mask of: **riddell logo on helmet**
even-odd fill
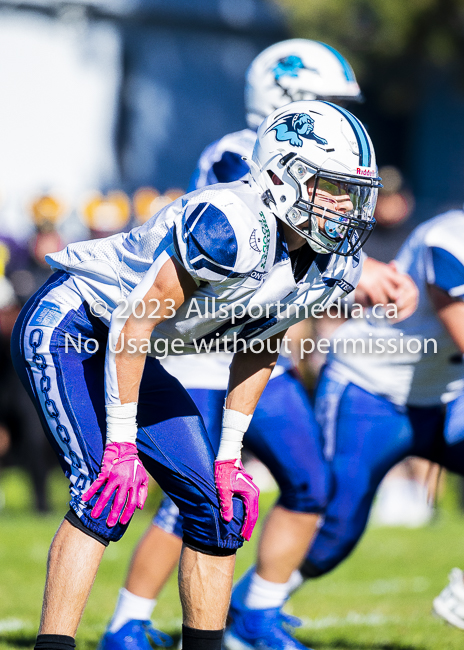
[[[377,174],[376,175],[376,170],[366,167],[358,167],[355,174],[359,175],[371,177],[375,177]]]

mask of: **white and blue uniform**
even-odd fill
[[[240,180],[248,174],[249,167],[242,157],[250,158],[256,141],[256,131],[245,129],[240,131],[229,134],[207,146],[201,154],[194,172],[190,180],[188,191],[194,191],[209,185]],[[200,389],[226,391],[229,378],[230,353],[215,353],[196,357],[176,357],[171,355],[162,361],[163,366],[180,381],[186,389]],[[276,372],[281,374],[282,369]]]
[[[101,240],[76,243],[46,258],[57,272],[27,303],[16,324],[12,345],[16,368],[32,397],[71,483],[71,508],[85,526],[106,539],[119,539],[125,528],[119,524],[111,529],[106,526],[107,509],[98,520],[89,514],[98,494],[88,503],[81,500],[82,493],[98,475],[105,437],[104,404],[119,404],[114,347],[131,308],[148,291],[165,261],[173,256],[186,268],[198,287],[177,312],[153,329],[153,347],[161,338],[171,343],[178,353],[194,352],[197,344],[211,340],[232,341],[235,334],[249,345],[253,339],[263,340],[305,317],[305,310],[294,306],[328,305],[356,285],[361,269],[355,258],[316,254],[306,245],[299,258],[296,280],[281,225],[261,201],[261,191],[242,181],[200,189],[170,204],[141,227]],[[140,388],[137,443],[143,462],[169,496],[174,500],[183,517],[183,538],[191,547],[216,553],[235,551],[243,542],[240,533],[244,507],[240,499],[234,499],[234,519],[227,525],[220,517],[213,473],[214,452],[197,409],[181,385],[163,369],[156,358],[148,358]],[[233,310],[236,306],[253,307],[253,313],[232,321]],[[97,303],[104,308],[94,317],[90,309]],[[69,338],[82,345],[80,352],[70,344]],[[215,298],[217,310],[205,309]],[[261,306],[265,315],[255,317]],[[286,306],[294,305],[289,315]]]
[[[330,489],[330,477],[322,452],[322,440],[307,393],[297,375],[289,358],[281,355],[255,411],[251,424],[244,438],[244,445],[269,468],[280,488],[279,504],[292,511],[318,513],[324,512]],[[161,362],[165,369],[178,379],[188,391],[200,411],[215,451],[219,448],[223,408],[229,377],[230,353],[214,353],[199,355],[170,356]],[[236,180],[248,173],[249,167],[241,157],[251,158],[257,132],[248,129],[229,134],[208,146],[201,155],[189,186],[192,191],[209,184]],[[178,509],[169,497],[165,497],[154,519],[154,523],[167,532],[182,536],[182,519],[178,514]],[[263,243],[263,236],[256,232],[253,247],[258,249]]]
[[[372,313],[363,320],[352,319],[340,327],[333,336],[331,354],[320,380],[316,397],[316,415],[323,429],[327,453],[332,457],[331,465],[335,483],[335,490],[326,511],[324,523],[309,553],[304,569],[308,576],[320,575],[331,569],[347,556],[362,535],[375,492],[381,480],[393,465],[410,455],[424,457],[464,476],[464,368],[461,353],[438,317],[430,298],[428,285],[435,286],[457,300],[464,300],[464,211],[451,211],[426,222],[414,230],[398,254],[397,267],[410,275],[420,290],[417,311],[406,320],[396,323],[384,318],[374,318]],[[335,345],[335,340],[357,340],[356,353],[352,354],[353,344],[347,344],[346,353],[341,342]],[[362,340],[367,353],[362,353]]]

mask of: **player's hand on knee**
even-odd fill
[[[100,472],[97,478],[83,495],[81,500],[88,501],[104,486],[100,495],[91,512],[91,516],[95,518],[99,517],[114,493],[114,500],[107,521],[109,527],[114,526],[118,521],[122,524],[127,524],[137,508],[143,508],[148,492],[148,476],[138,456],[136,444],[130,443],[122,443],[114,442],[107,445],[104,451]]]
[[[250,539],[259,514],[259,488],[254,484],[251,476],[245,472],[241,461],[232,459],[230,460],[216,460],[214,467],[216,487],[219,495],[220,511],[221,515],[225,522],[229,522],[233,517],[233,496],[239,497],[243,500],[245,511],[245,516],[241,534],[246,541]]]

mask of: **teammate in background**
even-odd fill
[[[71,507],[52,542],[37,650],[71,650],[75,634],[106,544],[121,537],[136,507],[143,507],[149,481],[141,460],[178,507],[184,521],[179,583],[184,622],[182,634],[183,650],[220,650],[229,602],[236,550],[250,537],[258,514],[258,491],[240,463],[241,441],[278,357],[276,344],[289,326],[305,317],[305,310],[286,309],[287,305],[316,305],[323,309],[355,287],[362,271],[356,257],[375,224],[373,214],[379,185],[373,148],[362,124],[347,111],[328,103],[301,101],[274,112],[260,126],[247,180],[199,190],[175,201],[139,228],[104,239],[75,243],[47,258],[56,272],[27,304],[16,322],[12,344],[16,369],[35,404],[71,484]],[[171,353],[192,352],[199,341],[212,339],[236,348],[232,363],[218,454],[214,453],[200,415],[185,390],[153,357],[147,358],[150,336],[153,354],[169,345]],[[257,252],[249,244],[253,233],[266,232],[265,246]],[[204,308],[213,295],[221,307],[218,314]],[[237,323],[233,321],[237,305],[249,310]],[[265,318],[254,318],[250,307],[263,309]]]
[[[330,482],[322,451],[322,442],[305,389],[294,375],[290,362],[281,357],[263,394],[244,440],[245,446],[269,467],[279,485],[281,496],[266,523],[260,543],[258,567],[251,580],[249,599],[252,635],[247,635],[247,644],[271,643],[272,647],[303,648],[281,625],[287,621],[280,610],[298,575],[296,570],[306,553],[329,494]],[[248,161],[256,141],[256,130],[265,115],[278,106],[283,106],[293,99],[322,97],[341,103],[348,99],[359,100],[360,90],[350,66],[340,54],[325,44],[299,39],[294,39],[271,46],[257,57],[247,73],[245,97],[249,129],[227,135],[205,149],[194,172],[189,189],[194,190],[205,185],[233,181],[249,173]],[[159,593],[178,562],[181,546],[181,519],[173,502],[166,498],[134,554],[125,587],[121,589],[115,612],[101,643],[102,650],[121,650],[132,647],[149,649],[148,636],[152,644],[163,646],[171,643],[169,637],[153,628],[149,621]],[[214,449],[218,447],[223,404],[227,386],[230,355],[207,354],[178,358],[170,356],[163,364],[188,390],[201,412]],[[397,300],[402,294],[406,314],[414,307],[409,283],[392,268],[368,259],[360,282],[365,299],[383,303]],[[250,239],[249,246],[257,252],[265,248],[265,234],[258,228]]]
[[[276,109],[284,106],[291,102],[302,100],[324,100],[341,105],[347,102],[358,102],[362,100],[361,92],[353,71],[346,59],[332,47],[315,41],[303,39],[290,39],[270,46],[258,55],[247,70],[245,82],[245,105],[247,129],[229,134],[208,146],[202,153],[190,182],[189,191],[208,185],[236,180],[248,173],[249,167],[243,157],[250,158],[256,139],[256,133],[259,126],[266,117]]]
[[[301,569],[302,578],[313,578],[329,572],[348,556],[363,534],[377,487],[384,476],[395,464],[410,455],[421,457],[464,476],[464,329],[464,211],[450,211],[426,222],[415,229],[400,250],[395,263],[402,272],[409,273],[419,289],[419,301],[416,313],[399,323],[367,313],[366,318],[346,322],[334,334],[328,362],[323,370],[316,394],[316,416],[322,427],[334,477],[334,493],[327,507],[324,522]],[[461,571],[454,569],[450,576],[450,585],[434,600],[434,611],[454,625],[464,628],[464,588]],[[233,606],[241,606],[234,590]]]

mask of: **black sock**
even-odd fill
[[[188,627],[184,625],[182,627],[182,650],[221,650],[223,635],[224,630],[201,630]]]
[[[74,638],[70,636],[53,634],[38,634],[34,650],[74,650],[76,646]]]

